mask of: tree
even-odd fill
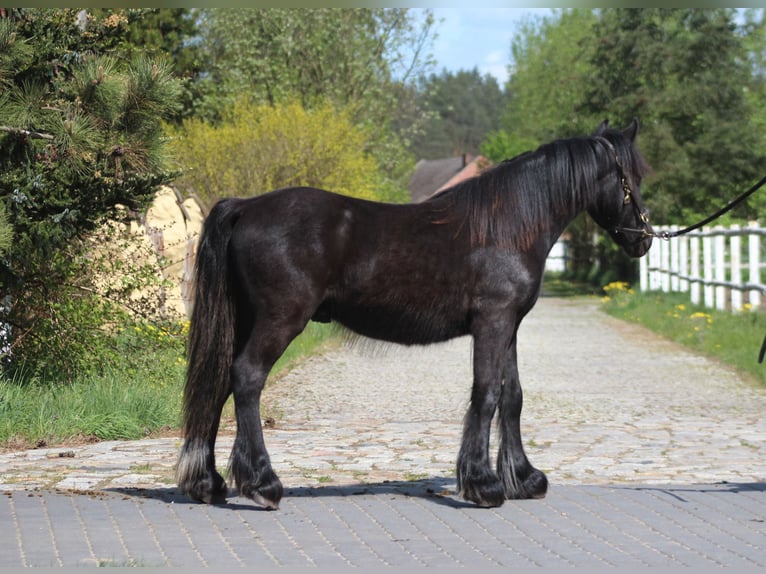
[[[766,167],[762,132],[752,127],[763,93],[763,84],[753,72],[764,44],[755,33],[763,28],[753,20],[741,29],[734,22],[735,11],[726,9],[604,9],[596,11],[566,11],[531,28],[514,43],[514,68],[509,84],[510,100],[501,131],[492,135],[481,149],[493,159],[522,151],[549,139],[588,132],[605,117],[614,125],[626,125],[634,116],[640,119],[639,146],[654,171],[641,188],[655,223],[683,223],[695,221],[758,179]],[[617,278],[632,279],[636,266],[625,260],[602,234],[599,244],[592,245],[593,223],[579,218],[570,229],[579,275],[603,282]],[[760,197],[735,213],[740,217],[753,217],[765,203]]]
[[[148,8],[123,12],[128,16],[127,30],[119,47],[121,57],[128,59],[139,53],[153,59],[166,58],[172,65],[173,75],[181,81],[183,88],[180,105],[172,119],[177,122],[194,114],[201,95],[198,90],[199,78],[203,68],[199,38],[198,10],[187,8]],[[89,12],[95,16],[101,13],[107,15],[115,11],[108,9],[94,9]]]
[[[483,155],[497,162],[536,148],[543,143],[559,138],[591,133],[604,117],[597,114],[582,113],[581,102],[592,74],[592,55],[595,48],[593,30],[598,15],[590,10],[574,9],[561,11],[551,17],[534,19],[524,24],[511,45],[512,61],[511,72],[506,89],[508,97],[500,128],[490,134],[481,147]],[[589,217],[581,215],[567,229],[568,240],[569,274],[577,280],[589,280],[599,271],[597,264],[597,246],[592,241],[599,228]]]
[[[537,147],[544,142],[559,138],[586,133],[597,125],[592,115],[582,115],[579,106],[592,69],[591,56],[594,48],[593,37],[593,26],[597,18],[594,11],[575,9],[562,11],[551,17],[534,19],[524,24],[511,44],[512,61],[510,78],[506,87],[507,98],[499,129],[491,133],[482,146],[482,153],[494,161],[501,161]]]
[[[295,101],[307,110],[327,103],[341,110],[350,110],[353,122],[367,131],[368,151],[374,155],[390,188],[405,187],[413,161],[408,155],[404,144],[418,126],[418,117],[410,117],[409,123],[397,122],[401,101],[410,95],[405,86],[424,73],[429,63],[426,53],[433,36],[433,18],[429,11],[421,21],[407,9],[232,9],[212,8],[200,12],[201,44],[205,66],[198,85],[202,98],[195,115],[213,121],[220,121],[224,113],[245,95],[254,103],[271,105]]]
[[[734,11],[730,9],[605,9],[594,30],[599,40],[593,58],[594,69],[590,88],[582,102],[581,110],[591,114],[601,111],[622,123],[636,116],[642,121],[641,148],[655,172],[644,193],[657,223],[689,222],[711,213],[711,207],[725,204],[737,190],[748,186],[758,179],[766,167],[766,159],[762,155],[763,135],[750,126],[755,111],[745,95],[754,88],[746,41],[734,21]],[[737,212],[740,217],[755,216],[752,203]]]
[[[469,153],[474,155],[479,153],[480,146],[488,132],[497,129],[504,106],[504,95],[495,78],[488,74],[482,77],[476,67],[470,71],[459,71],[454,74],[444,69],[440,75],[432,74],[423,80],[419,92],[418,102],[421,108],[429,111],[432,115],[423,127],[423,131],[414,138],[411,148],[419,158],[432,159]]]
[[[77,328],[68,321],[78,313],[96,317],[95,302],[83,295],[90,292],[89,278],[82,276],[82,249],[88,234],[106,219],[122,216],[124,209],[140,210],[151,200],[157,186],[171,179],[163,144],[162,120],[176,112],[181,88],[166,60],[150,60],[139,52],[128,60],[119,59],[117,48],[127,29],[128,15],[118,10],[96,18],[72,9],[11,9],[0,15],[0,197],[14,234],[13,244],[0,263],[0,296],[13,304],[2,306],[0,323],[12,326],[13,339],[2,347],[12,346],[14,361],[26,362],[28,368],[53,355],[67,361],[66,341]]]

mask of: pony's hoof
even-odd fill
[[[548,482],[546,475],[542,471],[533,468],[529,474],[525,479],[517,481],[515,485],[505,484],[505,495],[507,499],[539,499],[544,498],[547,492]]]
[[[501,481],[495,475],[488,475],[480,479],[475,479],[462,482],[459,491],[459,495],[466,500],[472,502],[481,507],[490,508],[502,506],[505,501],[505,493]]]
[[[258,505],[271,510],[277,510],[284,491],[281,483],[276,474],[272,473],[268,480],[263,480],[255,482],[250,481],[242,483],[239,487],[239,491],[242,496],[252,499]]]
[[[213,471],[210,475],[191,483],[179,484],[180,490],[194,500],[206,504],[224,504],[229,491],[225,481],[218,472]]]

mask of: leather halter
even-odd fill
[[[612,232],[614,234],[636,233],[641,235],[639,242],[647,237],[656,237],[656,235],[649,225],[649,216],[647,211],[640,209],[633,197],[633,193],[628,182],[622,163],[612,143],[603,137],[598,137],[599,141],[605,145],[614,158],[624,195],[623,201],[623,205],[631,205],[637,217],[644,225],[640,228],[625,227],[617,225],[613,227]]]

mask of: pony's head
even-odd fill
[[[638,122],[635,118],[625,130],[617,130],[609,128],[607,119],[598,127],[592,136],[602,145],[607,168],[601,182],[601,191],[593,205],[588,208],[589,214],[601,227],[608,231],[613,239],[630,257],[642,257],[651,247],[653,232],[640,193],[640,185],[648,167],[635,145],[635,140],[638,133]]]

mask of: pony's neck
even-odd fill
[[[493,246],[518,251],[549,249],[572,220],[593,203],[598,192],[597,182],[606,165],[601,145],[592,138],[581,137],[555,141],[538,149],[505,161],[477,177],[463,182],[438,194],[429,201],[442,222],[451,222],[465,234],[472,246]]]

